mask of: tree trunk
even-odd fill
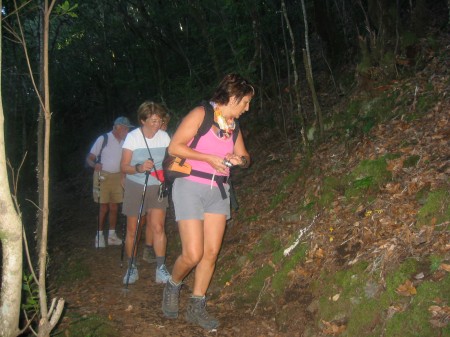
[[[50,130],[51,115],[50,104],[48,58],[49,26],[51,12],[56,0],[52,0],[49,7],[48,0],[44,0],[44,21],[43,50],[44,100],[45,127],[44,132],[44,155],[43,188],[42,229],[42,235],[39,250],[39,279],[38,286],[41,317],[39,323],[39,328],[38,337],[48,337],[53,329],[56,325],[62,313],[64,306],[64,299],[59,299],[57,304],[54,298],[49,309],[47,307],[46,271],[47,253],[48,226],[49,214],[49,184]]]
[[[309,42],[308,29],[308,25],[306,9],[304,0],[301,0],[305,30],[305,45],[306,49],[303,50],[303,58],[305,66],[307,80],[310,88],[313,100],[314,110],[316,118],[317,123],[319,124],[320,135],[322,138],[324,129],[323,124],[321,108],[318,100],[317,95],[315,88],[312,69],[310,53]]]
[[[295,40],[294,36],[287,13],[285,4],[284,0],[281,1],[282,10],[290,36],[292,45],[291,56],[291,62],[293,67],[294,77],[294,86],[296,102],[297,110],[301,123],[301,132],[300,130],[302,141],[306,149],[307,144],[307,140],[305,136],[305,119],[303,115],[303,111],[301,103],[301,96],[300,92],[298,74],[295,57]]]
[[[21,220],[14,207],[8,180],[6,161],[6,155],[4,138],[4,120],[1,79],[0,77],[0,212],[2,215],[0,218],[0,235],[2,246],[2,273],[0,303],[0,336],[7,337],[13,337],[19,335],[19,321],[21,297],[22,277],[22,227]],[[0,39],[0,61],[2,49]],[[0,73],[2,73],[2,67],[0,62]],[[0,26],[0,36],[2,36],[1,25]],[[0,8],[2,8],[2,1],[0,0]]]
[[[44,134],[44,111],[42,105],[39,105],[37,132],[37,163],[36,172],[38,184],[38,203],[39,207],[36,216],[36,229],[37,241],[36,250],[39,254],[39,243],[42,237],[42,225],[43,219],[42,219],[43,199],[43,170],[44,162],[43,164]],[[42,41],[44,41],[44,8],[43,0],[40,0],[41,5],[39,17],[39,95],[43,96],[44,90],[44,47]]]

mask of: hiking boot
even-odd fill
[[[162,310],[165,317],[173,319],[177,318],[178,314],[179,296],[182,283],[178,285],[174,284],[170,277],[166,284],[163,293]]]
[[[100,234],[100,236],[96,235],[95,240],[95,248],[105,248],[106,244],[105,246],[105,239],[104,235]]]
[[[145,246],[143,251],[143,255],[142,259],[147,262],[149,263],[153,263],[156,262],[156,256],[154,252],[153,248],[148,248],[150,247]]]
[[[158,283],[165,283],[169,280],[170,276],[170,274],[167,269],[165,265],[163,264],[158,268],[156,269],[156,273],[155,282]]]
[[[108,239],[108,245],[122,245],[122,240],[118,238],[116,234],[115,233],[113,234],[109,234]]]
[[[128,284],[134,284],[139,278],[138,270],[136,266],[134,265],[132,265],[131,269],[129,268],[126,273],[123,279],[123,284],[127,284],[128,271],[130,273],[128,281]]]
[[[208,314],[206,307],[206,300],[205,296],[201,297],[191,297],[188,305],[185,317],[187,321],[191,323],[196,324],[207,330],[215,329],[220,325],[217,319]]]

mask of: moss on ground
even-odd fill
[[[301,244],[296,247],[291,255],[285,258],[279,270],[278,269],[272,280],[272,288],[276,296],[281,296],[287,286],[289,279],[289,273],[296,268],[297,265],[305,259],[308,246],[307,244]],[[284,248],[280,250],[280,251],[284,251]]]
[[[91,273],[84,260],[82,257],[69,257],[65,263],[61,265],[57,271],[56,280],[56,285],[67,284],[72,284],[76,282],[85,280],[91,276]]]
[[[396,290],[408,280],[413,281],[416,274],[427,269],[434,270],[432,265],[443,260],[435,256],[429,258],[427,266],[420,265],[416,259],[409,259],[404,262],[386,276],[384,289],[381,285],[377,276],[367,273],[366,263],[360,263],[346,270],[339,271],[334,274],[324,274],[322,278],[315,283],[315,291],[319,296],[319,311],[317,319],[318,324],[322,321],[346,321],[346,329],[340,336],[358,336],[362,337],[375,336],[397,337],[430,336],[449,336],[450,329],[448,325],[441,328],[435,327],[430,323],[431,315],[428,309],[431,305],[436,305],[436,300],[446,306],[450,300],[450,273],[438,280],[428,279],[422,282],[416,282],[415,286],[417,293],[411,296],[402,296]],[[368,286],[377,286],[375,291],[368,297]]]
[[[447,189],[440,189],[433,191],[429,192],[428,196],[424,204],[420,209],[417,216],[417,225],[420,226],[435,224],[439,224],[450,220],[450,191]]]
[[[348,198],[359,198],[369,193],[377,192],[381,186],[391,180],[392,176],[391,172],[387,170],[387,162],[385,157],[381,157],[374,160],[362,160],[356,168],[347,176],[348,186],[345,191],[345,196]]]
[[[236,298],[236,299],[239,304],[256,304],[259,297],[259,295],[265,286],[268,278],[274,273],[274,268],[266,263],[259,268],[258,268],[254,274],[248,279],[244,282],[240,283],[237,291],[243,295]]]
[[[77,314],[69,313],[66,316],[70,323],[67,325],[58,327],[51,335],[53,337],[71,336],[90,337],[119,337],[117,330],[113,327],[110,321],[103,317],[96,315],[84,315],[82,316]]]

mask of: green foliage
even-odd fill
[[[76,2],[72,7],[69,2],[69,1],[65,0],[62,4],[58,4],[55,9],[56,9],[55,12],[59,15],[67,15],[73,18],[77,18],[78,16],[76,12],[74,11],[78,8],[78,4]]]
[[[420,209],[417,216],[417,226],[430,225],[434,220],[438,224],[450,220],[450,193],[448,189],[439,189],[429,193],[425,203]]]
[[[23,310],[27,312],[27,317],[31,317],[38,314],[40,310],[39,301],[39,291],[38,286],[34,279],[32,274],[26,275],[25,273],[23,276],[22,290],[23,292],[23,302],[21,306]]]

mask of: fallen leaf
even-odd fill
[[[448,272],[450,272],[450,264],[441,263],[440,267],[439,268],[439,269],[444,270]]]
[[[404,284],[400,285],[396,290],[397,293],[402,296],[411,296],[416,295],[417,291],[411,281],[407,280],[406,280]]]
[[[442,328],[446,326],[450,321],[450,307],[448,306],[441,306],[433,305],[428,308],[428,311],[432,314],[432,319],[430,319],[430,323],[435,327]]]
[[[334,323],[330,322],[325,322],[327,321],[322,320],[322,322],[325,326],[325,327],[322,331],[324,334],[329,335],[337,335],[345,331],[346,327],[345,325],[338,325]]]
[[[340,294],[337,294],[333,296],[332,299],[334,302],[338,301],[338,300],[340,296]]]

